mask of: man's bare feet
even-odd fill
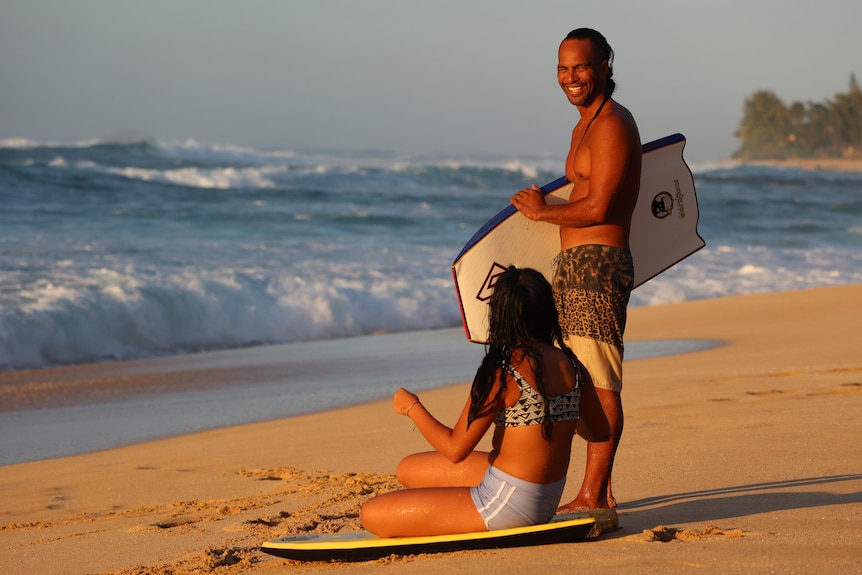
[[[606,497],[607,501],[607,508],[613,509],[617,507],[617,502],[615,498],[612,493],[611,484],[609,478]]]
[[[583,512],[592,510],[589,506],[579,504],[575,501],[573,501],[568,503],[557,508],[556,514],[561,514]]]
[[[593,504],[587,501],[577,498],[565,504],[558,507],[556,511],[557,514],[566,513],[582,512],[597,509],[610,508],[605,502],[600,501]]]

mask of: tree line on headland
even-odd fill
[[[862,93],[854,75],[851,74],[848,93],[837,93],[834,98],[823,103],[809,102],[795,102],[788,106],[770,90],[757,91],[745,101],[743,118],[735,135],[743,141],[733,157],[745,160],[765,160],[807,158],[837,158],[862,159]]]

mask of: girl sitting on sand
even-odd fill
[[[499,277],[489,304],[489,340],[465,406],[453,429],[442,424],[427,411],[416,395],[402,388],[395,393],[392,405],[396,413],[407,415],[436,451],[410,455],[400,462],[395,476],[407,489],[383,494],[364,503],[360,519],[366,530],[383,537],[434,535],[503,529],[547,522],[555,514],[565,483],[573,437],[576,432],[592,441],[607,441],[608,428],[587,372],[563,342],[550,284],[536,270],[511,268]],[[493,423],[495,427],[491,452],[472,451]],[[584,408],[579,419],[579,405]]]

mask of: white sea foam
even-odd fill
[[[339,338],[385,331],[393,332],[459,326],[460,318],[451,279],[444,274],[406,270],[400,274],[335,264],[275,273],[267,270],[189,270],[185,272],[141,274],[139,270],[98,269],[87,272],[74,270],[74,263],[66,263],[67,274],[52,281],[40,281],[18,292],[18,306],[0,308],[0,365],[11,369],[83,361],[143,357],[160,354],[235,347],[252,344]],[[775,261],[770,253],[753,250],[745,255],[750,261],[740,266],[722,256],[727,250],[703,250],[632,292],[631,306],[655,305],[737,294],[862,282],[862,260],[851,275],[837,269],[793,267]],[[819,254],[819,261],[843,256],[825,251]]]
[[[160,170],[141,168],[123,167],[125,168],[106,168],[105,172],[133,179],[182,185],[191,187],[224,189],[239,188],[272,188],[277,185],[270,177],[286,171],[287,167],[241,168],[218,168],[214,169],[186,168],[167,170]]]
[[[238,162],[262,162],[281,161],[293,159],[297,156],[296,152],[291,150],[269,151],[231,144],[205,144],[193,139],[188,139],[183,141],[172,141],[162,142],[158,144],[167,154],[188,159],[217,158],[227,161]]]
[[[9,138],[5,139],[0,139],[0,148],[14,148],[21,149],[44,148],[56,148],[60,147],[79,148],[91,147],[103,143],[99,140],[93,139],[82,140],[68,143],[53,141],[42,141],[26,138]]]
[[[727,170],[738,166],[740,162],[728,159],[726,160],[704,161],[687,164],[694,175],[697,175],[722,170]]]
[[[347,337],[383,331],[406,331],[455,325],[459,318],[451,287],[446,281],[436,278],[417,280],[399,277],[390,280],[377,274],[342,278],[333,275],[304,277],[276,276],[227,270],[159,275],[148,278],[102,269],[83,276],[68,277],[65,284],[40,282],[18,293],[24,304],[0,309],[0,365],[12,368],[115,358],[134,358],[173,352],[234,347],[256,343],[270,343]]]

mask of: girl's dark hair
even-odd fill
[[[489,330],[486,353],[476,373],[471,390],[471,406],[468,416],[468,425],[477,418],[490,414],[494,408],[495,401],[489,402],[489,396],[498,373],[500,382],[499,394],[504,393],[513,351],[520,350],[526,355],[536,376],[536,388],[545,400],[546,414],[543,435],[548,438],[552,427],[542,365],[542,357],[535,343],[556,344],[575,360],[574,354],[564,343],[551,286],[541,273],[531,268],[518,269],[513,266],[498,277],[489,304]]]
[[[608,74],[606,82],[605,96],[610,98],[615,90],[616,82],[612,79],[613,73],[612,67],[614,58],[614,52],[605,37],[599,32],[590,28],[579,28],[571,31],[564,40],[589,40],[596,54],[600,57],[600,61],[608,60]]]

